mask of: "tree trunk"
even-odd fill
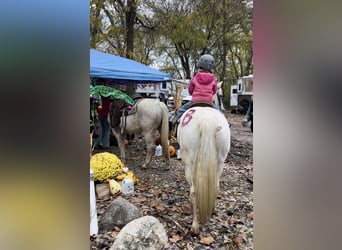
[[[100,12],[103,6],[103,2],[104,1],[100,0],[95,4],[95,9],[96,10],[92,11],[93,14],[93,18],[91,18],[90,29],[91,36],[90,37],[90,47],[92,48],[96,48],[96,45],[99,40],[99,36],[101,31],[100,27],[101,23],[100,16]]]
[[[127,0],[127,11],[125,12],[126,22],[126,58],[133,59],[134,47],[134,23],[135,25],[136,12],[137,8],[135,0]],[[126,86],[126,92],[128,95],[132,95],[135,93],[135,89],[134,85],[130,85]]]
[[[135,0],[127,0],[127,11],[125,12],[126,18],[126,58],[128,58],[133,59],[134,45],[134,27],[136,15],[136,4]]]

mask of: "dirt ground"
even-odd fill
[[[220,181],[221,192],[216,207],[216,212],[208,222],[202,226],[200,236],[193,236],[189,233],[192,221],[192,206],[189,196],[189,186],[185,179],[184,168],[176,158],[171,158],[171,170],[165,171],[160,169],[162,158],[153,157],[150,168],[144,170],[140,167],[146,155],[143,137],[137,137],[126,147],[127,167],[140,179],[140,183],[135,186],[135,196],[126,198],[140,209],[144,215],[150,215],[156,217],[165,226],[169,239],[169,245],[166,249],[249,249],[253,249],[253,135],[249,128],[242,127],[241,122],[243,118],[243,114],[233,114],[227,110],[226,114],[231,130],[231,146]],[[119,230],[113,230],[90,238],[90,249],[109,249],[113,243]],[[97,200],[97,210],[99,221],[106,207],[114,198],[104,200]],[[118,147],[112,147],[111,152],[119,156]]]

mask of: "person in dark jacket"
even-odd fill
[[[243,121],[242,120],[242,125],[245,127],[247,127],[249,122],[251,121],[251,125],[250,127],[253,134],[253,101],[252,99],[249,105],[249,107]]]

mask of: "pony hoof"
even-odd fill
[[[194,236],[198,236],[200,233],[199,229],[193,229],[192,227],[191,231],[191,235]]]

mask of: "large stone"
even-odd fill
[[[122,197],[119,197],[114,200],[111,203],[106,209],[99,220],[99,231],[102,232],[106,231],[113,230],[115,226],[121,228],[131,221],[140,217],[142,217],[142,214],[140,210],[135,206]]]
[[[159,221],[159,220],[152,216],[145,216],[134,220],[129,223],[121,230],[116,239],[110,250],[128,250],[126,249],[135,250],[155,250],[164,249],[168,244],[168,239],[167,234],[163,225]]]

